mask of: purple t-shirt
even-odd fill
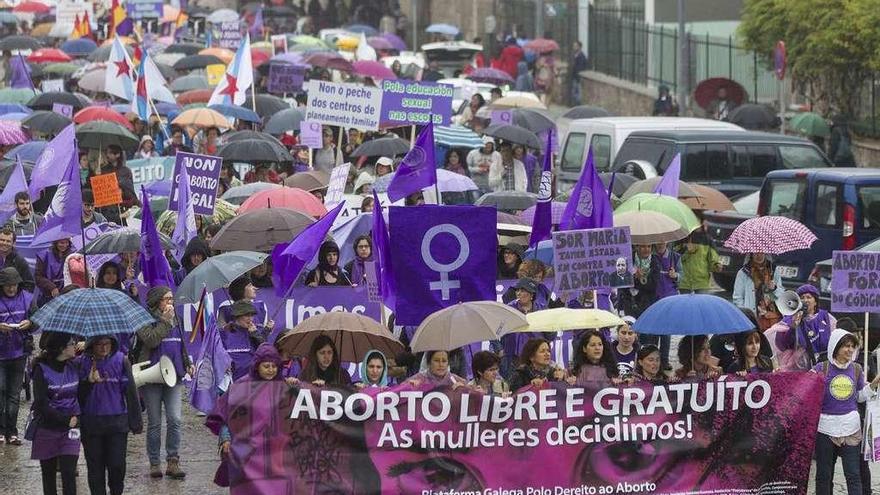
[[[637,356],[637,349],[634,347],[628,354],[621,354],[618,350],[616,341],[611,346],[615,359],[618,364],[618,372],[621,377],[633,375]]]
[[[822,414],[837,415],[844,415],[857,410],[857,400],[860,390],[865,387],[864,372],[860,372],[856,378],[856,365],[852,362],[846,368],[842,369],[831,363],[819,363],[813,369],[820,374],[825,375],[825,390],[822,407]],[[827,365],[827,374],[824,372]]]

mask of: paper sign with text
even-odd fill
[[[367,87],[359,84],[339,83],[333,83],[315,80],[310,80],[304,86],[308,95],[306,111],[306,120],[315,121],[323,124],[363,130],[378,130],[380,122],[380,116],[383,94],[381,88]]]
[[[122,195],[115,172],[111,173],[93,176],[89,179],[94,197],[94,207],[102,207],[120,204],[122,201]]]
[[[189,153],[177,151],[175,165],[172,177],[172,188],[169,200],[169,208],[176,211],[178,206],[178,190],[177,183],[182,165],[186,166],[190,181],[191,200],[194,213],[209,216],[213,214],[220,171],[222,163],[222,158],[214,156]]]
[[[299,141],[300,145],[305,146],[309,148],[316,149],[323,147],[322,140],[322,126],[319,122],[301,121],[300,124],[300,132]]]
[[[332,170],[328,188],[325,198],[325,203],[329,209],[336,206],[338,203],[342,201],[346,183],[351,166],[351,163],[345,163],[345,164],[337,166]]]

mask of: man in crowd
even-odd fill
[[[21,191],[15,195],[16,212],[12,218],[11,223],[16,236],[33,236],[43,220],[43,216],[33,211],[30,197],[27,191]]]
[[[27,262],[21,255],[17,253],[14,247],[16,239],[16,235],[12,227],[8,225],[0,228],[0,263],[0,267],[4,268],[9,267],[14,267],[22,279],[21,288],[28,291],[33,292],[35,285],[34,276]]]
[[[494,139],[488,136],[483,136],[483,147],[470,151],[467,156],[466,160],[471,177],[483,193],[490,191],[489,182],[489,172],[493,165],[497,163],[500,167],[501,161],[501,155],[495,149],[495,144]]]

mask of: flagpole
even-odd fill
[[[152,99],[147,94],[147,100],[149,105],[152,109],[153,113],[155,113],[159,122],[159,126],[165,136],[166,140],[171,139],[166,128],[162,121],[161,115],[159,113]],[[146,122],[147,126],[149,126],[149,122]]]

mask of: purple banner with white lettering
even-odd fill
[[[434,125],[449,126],[452,112],[452,103],[454,90],[452,86],[425,82],[417,82],[406,80],[384,80],[382,84],[383,93],[380,120],[382,124],[407,125],[426,125],[432,118]]]
[[[274,62],[270,64],[269,70],[268,91],[274,94],[280,94],[297,92],[301,90],[304,81],[306,66],[298,66],[290,64]]]
[[[389,226],[391,245],[391,256],[394,261],[393,272],[397,294],[397,323],[401,325],[418,325],[428,314],[459,302],[495,299],[495,283],[497,238],[495,230],[497,211],[493,208],[466,206],[420,206],[416,207],[390,207]]]
[[[613,228],[566,231],[553,233],[555,288],[557,293],[564,294],[578,293],[588,290],[633,287],[633,276],[631,267],[632,253],[629,227],[615,227]]]
[[[189,174],[191,199],[194,213],[209,216],[213,214],[220,171],[222,162],[222,158],[214,156],[182,152],[177,152],[172,179],[171,196],[169,200],[169,209],[176,211],[178,194],[177,187],[181,166],[185,165]]]
[[[832,274],[830,290],[831,296],[831,310],[843,312],[880,312],[880,252],[850,251],[834,251],[832,261]]]

